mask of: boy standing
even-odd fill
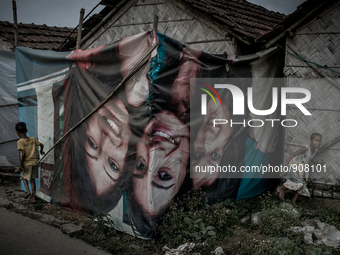
[[[35,197],[36,189],[35,180],[33,179],[38,178],[38,167],[36,155],[36,146],[40,146],[40,154],[43,155],[46,153],[43,151],[44,145],[37,140],[33,137],[28,137],[27,134],[28,131],[25,122],[20,122],[15,125],[16,132],[20,138],[17,143],[17,148],[21,153],[21,157],[19,170],[22,171],[22,178],[26,191],[24,198],[28,198],[31,194],[29,189],[28,182],[30,182],[32,190],[32,197],[30,201],[32,203],[36,203]]]

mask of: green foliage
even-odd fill
[[[13,209],[14,207],[13,203],[9,203],[5,205],[4,204],[4,208],[9,209]]]
[[[140,239],[124,233],[118,232],[114,230],[114,223],[108,214],[99,213],[94,217],[92,222],[86,227],[84,233],[79,237],[93,246],[100,247],[106,250],[111,254],[137,254],[135,255],[144,254],[149,254],[149,250],[159,249],[154,244],[154,240],[150,241]]]
[[[225,254],[229,254],[250,255],[248,254],[257,255],[279,255],[290,254],[294,255],[303,254],[302,251],[295,242],[291,241],[280,241],[275,238],[269,238],[265,236],[262,236],[257,233],[250,233],[241,228],[238,228],[233,238],[229,240],[229,244],[224,250]]]
[[[275,245],[274,254],[283,255],[298,255],[302,254],[302,249],[298,247],[298,245],[294,242],[286,242]]]
[[[298,220],[294,218],[288,213],[281,210],[283,209],[279,206],[272,206],[274,207],[263,210],[260,216],[259,228],[263,234],[273,236],[279,237],[286,236],[287,234],[286,230],[290,228],[291,227],[298,226],[300,225]]]
[[[328,188],[328,190],[333,196],[334,192],[335,192],[339,191],[340,185],[336,184],[334,185],[332,185],[332,186]]]
[[[112,236],[114,236],[114,225],[112,220],[111,219],[107,214],[100,213],[96,215],[88,226],[86,226],[84,233],[81,237],[84,240],[94,245],[98,245],[105,240],[106,240]]]
[[[34,204],[32,204],[33,207],[35,211],[41,211],[43,209],[45,202],[42,200],[36,200],[38,201]]]
[[[314,209],[316,210],[311,210],[310,213],[312,215],[313,219],[318,220],[322,222],[329,223],[327,224],[333,225],[338,229],[340,229],[340,222],[339,220],[340,216],[340,212],[338,211],[323,209]]]
[[[327,223],[334,226],[339,230],[340,230],[340,223],[339,219],[340,217],[340,213],[339,209],[328,209],[324,208],[324,207],[320,208],[319,204],[316,200],[312,200],[305,204],[304,205],[305,210],[304,208],[303,214],[301,218],[302,221],[306,219],[312,219],[319,220],[319,221]]]
[[[107,215],[101,214],[97,215],[81,237],[87,242],[95,246],[101,247],[113,254],[152,254],[161,251],[163,244],[174,249],[186,242],[192,242],[197,243],[191,253],[209,254],[218,246],[222,246],[225,254],[254,255],[283,255],[290,254],[294,255],[301,254],[313,255],[330,254],[340,254],[340,250],[323,246],[306,246],[303,241],[303,234],[294,234],[287,231],[290,227],[299,226],[301,221],[312,218],[334,225],[340,230],[339,212],[317,208],[318,204],[314,202],[308,202],[311,207],[315,203],[314,207],[303,210],[304,214],[300,219],[295,219],[289,207],[282,207],[282,202],[270,192],[244,202],[233,202],[219,203],[212,206],[208,205],[204,192],[198,190],[175,202],[170,202],[170,209],[163,219],[162,225],[157,226],[158,239],[150,241],[142,240],[113,230],[113,222]],[[249,220],[245,223],[241,223],[239,219],[260,211],[260,221],[257,226]],[[276,238],[288,236],[290,240]]]
[[[270,196],[263,196],[261,202],[262,206],[262,210],[260,216],[260,221],[258,225],[260,230],[263,234],[272,236],[279,237],[287,236],[287,229],[296,226],[300,226],[300,221],[294,217],[294,211],[288,207],[283,208],[281,204],[276,201],[271,200]]]
[[[340,248],[336,249],[329,247],[326,246],[312,247],[309,246],[309,247],[305,249],[305,254],[310,255],[331,255],[336,254],[336,255],[340,254]]]
[[[220,203],[209,207],[206,197],[204,198],[205,193],[200,190],[193,192],[181,200],[174,202],[170,202],[169,206],[170,210],[164,217],[162,226],[157,226],[157,229],[160,235],[160,241],[170,247],[175,247],[186,242],[191,242],[200,243],[208,241],[212,241],[231,234],[232,224],[239,221],[239,214],[235,208],[228,209],[227,207]]]
[[[88,243],[98,247],[102,247],[110,251],[110,250],[115,251],[119,250],[120,246],[120,242],[115,239],[115,235],[116,233],[114,229],[114,224],[111,218],[107,214],[99,213],[93,219],[93,221],[84,228],[84,233],[79,237]]]
[[[105,238],[108,236],[114,235],[115,230],[114,229],[114,224],[111,218],[107,214],[99,213],[100,214],[96,214],[92,222],[91,221],[90,227],[92,234],[97,236],[100,240],[100,238]]]

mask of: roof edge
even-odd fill
[[[282,38],[287,37],[294,35],[293,30],[295,30],[299,25],[303,24],[306,20],[310,19],[312,15],[318,12],[329,3],[333,1],[329,0],[326,0],[321,3],[317,0],[308,0],[298,6],[296,11],[291,14],[282,22],[275,27],[270,31],[263,35],[255,39],[255,43],[264,45],[266,49],[270,47],[275,43]]]

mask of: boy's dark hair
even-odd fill
[[[315,137],[320,136],[322,139],[322,135],[319,133],[312,133],[310,137],[310,140],[313,140]]]
[[[25,122],[18,122],[15,127],[16,131],[19,133],[26,133],[27,129],[26,124]]]

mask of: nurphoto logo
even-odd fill
[[[288,87],[281,87],[281,115],[286,117],[287,105],[294,105],[306,116],[313,115],[305,108],[303,104],[308,102],[311,98],[311,94],[310,91],[304,88]],[[207,84],[199,82],[199,83],[210,89],[218,99],[222,107],[222,101],[216,90],[213,88],[220,89],[228,89],[230,92],[233,99],[233,115],[245,115],[245,97],[243,91],[237,86],[230,84],[215,84],[214,88]],[[272,106],[268,109],[255,109],[253,102],[253,87],[247,87],[247,103],[248,109],[252,114],[260,116],[267,116],[275,112],[278,106],[278,87],[272,87]],[[211,97],[216,106],[218,104],[213,95],[209,90],[200,87],[200,89],[208,93],[201,95],[201,115],[206,115],[207,113],[207,94]],[[251,119],[247,121],[248,127],[260,127],[264,125],[264,121],[271,122],[273,128],[275,122],[281,119]],[[229,123],[231,126],[240,124],[246,127],[246,120],[239,122],[233,122],[233,120],[221,119],[213,119],[213,126],[221,125]],[[281,125],[284,127],[294,127],[297,125],[297,121],[293,119],[286,119],[281,121]],[[300,98],[289,98],[289,94],[293,93],[298,93],[304,96]],[[288,123],[294,122],[293,126],[286,123]]]

